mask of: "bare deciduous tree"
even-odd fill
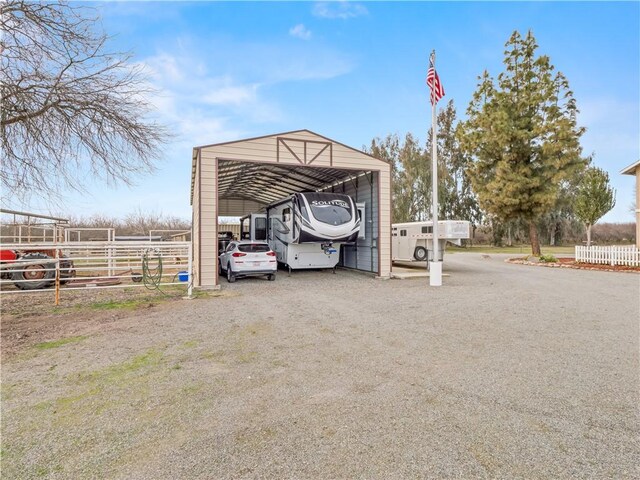
[[[82,190],[85,175],[98,177],[107,181],[130,183],[135,174],[151,171],[160,147],[169,137],[166,128],[147,118],[152,109],[148,99],[152,91],[141,66],[130,63],[130,54],[105,52],[108,38],[101,29],[97,13],[94,9],[62,2],[34,2],[19,0],[6,0],[0,5],[2,36],[0,43],[2,70],[0,74],[2,111],[0,120],[3,155],[1,171],[2,186],[15,195],[35,193],[51,195],[63,188]]]

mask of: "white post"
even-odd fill
[[[188,289],[187,294],[188,298],[192,298],[193,280],[193,270],[192,266],[193,266],[192,243],[189,243],[188,248]]]
[[[432,102],[432,209],[433,231],[433,259],[430,263],[430,286],[442,286],[442,264],[439,260],[439,244],[438,221],[438,189],[437,168],[438,164],[437,159],[437,120],[435,95],[432,89],[430,93]],[[435,71],[435,50],[432,54],[433,67]]]

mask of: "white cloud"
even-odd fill
[[[214,89],[209,93],[205,94],[202,100],[205,103],[213,105],[241,105],[250,102],[256,101],[257,85],[229,85]]]
[[[141,62],[149,75],[151,87],[154,91],[149,100],[156,108],[154,116],[157,121],[167,125],[175,136],[174,142],[167,153],[174,154],[178,151],[188,152],[192,146],[230,140],[247,134],[245,125],[252,122],[260,123],[266,121],[279,119],[281,114],[280,110],[258,97],[260,84],[239,82],[230,75],[211,75],[202,60],[202,56],[197,51],[191,54],[162,52]],[[238,127],[237,117],[243,119],[242,128]]]
[[[317,2],[314,6],[312,12],[314,16],[322,18],[333,19],[347,19],[365,15],[367,15],[368,11],[364,5],[343,0],[339,1],[331,2]]]
[[[287,118],[283,110],[268,94],[276,85],[288,82],[327,79],[345,74],[353,69],[353,62],[341,53],[325,47],[300,42],[277,44],[235,42],[225,38],[214,38],[206,42],[196,42],[187,36],[177,39],[173,49],[167,46],[161,51],[139,62],[148,73],[150,86],[155,92],[147,98],[156,107],[153,119],[168,126],[175,136],[172,146],[165,152],[167,157],[173,155],[187,158],[193,145],[210,144],[250,136],[268,125],[273,128]],[[299,32],[307,31],[302,27]]]
[[[304,25],[305,24],[298,24],[293,27],[289,29],[289,34],[294,37],[299,38],[303,40],[309,40],[311,37],[311,31],[307,29]]]

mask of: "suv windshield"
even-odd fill
[[[238,245],[238,251],[246,253],[261,253],[268,252],[271,248],[266,244],[246,244],[242,245]]]

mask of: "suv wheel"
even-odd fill
[[[230,263],[229,265],[228,263],[226,272],[227,276],[227,280],[230,284],[231,283],[235,282],[236,278],[232,271]]]

